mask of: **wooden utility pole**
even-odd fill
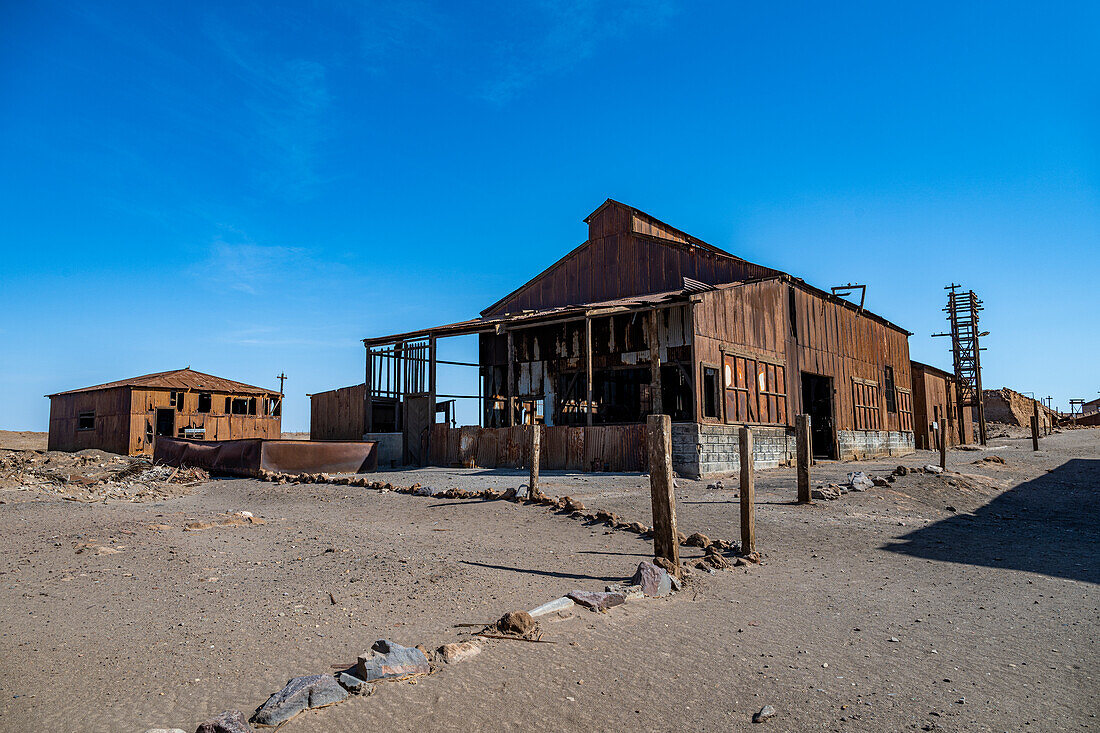
[[[540,495],[540,491],[538,487],[540,466],[541,432],[541,425],[535,423],[530,426],[530,444],[529,448],[530,456],[530,472],[528,498],[533,500]]]
[[[799,503],[809,503],[811,499],[810,476],[811,452],[810,415],[801,414],[796,416],[795,426],[796,436],[797,484],[797,498]]]
[[[754,502],[753,436],[749,427],[742,426],[739,431],[740,453],[740,498],[741,520],[741,550],[742,556],[756,552],[755,541]]]
[[[939,423],[939,436],[940,460],[939,464],[941,469],[946,470],[947,438],[947,422],[945,418],[940,418]]]
[[[286,378],[287,380],[287,375],[285,375],[285,372],[281,372],[278,376],[280,383],[280,393],[279,391],[280,396],[284,396],[284,383]]]
[[[666,558],[675,568],[679,569],[679,544],[677,536],[674,489],[671,453],[671,421],[669,415],[649,415],[648,420],[648,457],[651,488],[654,547],[655,557]]]
[[[1033,415],[1030,419],[1031,425],[1032,440],[1033,446],[1033,451],[1039,451],[1039,419],[1037,415]]]

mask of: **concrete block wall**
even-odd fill
[[[697,477],[720,473],[740,471],[739,447],[739,426],[690,423],[678,423],[672,425],[672,457],[674,470],[683,476]],[[796,448],[794,432],[783,427],[771,427],[755,426],[753,430],[754,438],[754,465],[760,468],[770,468],[794,462]]]
[[[874,457],[907,455],[913,453],[915,449],[914,434],[910,432],[884,431],[843,431],[838,431],[840,455],[841,460],[853,460]]]
[[[403,433],[367,433],[363,435],[363,440],[377,442],[378,468],[389,468],[393,466],[401,466],[403,462]]]
[[[686,477],[703,477],[714,474],[740,471],[739,448],[739,426],[690,423],[677,423],[672,425],[672,458],[674,471]],[[910,432],[878,431],[839,431],[840,457],[845,460],[886,456],[901,456],[914,452],[914,434]],[[793,465],[796,458],[796,439],[792,428],[754,426],[754,465],[759,468],[772,468],[782,465]]]

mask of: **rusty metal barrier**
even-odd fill
[[[377,467],[377,444],[373,441],[309,441],[246,439],[216,441],[192,440],[158,436],[155,441],[153,458],[154,462],[177,467],[198,467],[214,473],[253,477],[260,475],[261,471],[300,473],[361,473],[375,471]]]

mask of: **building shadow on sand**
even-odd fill
[[[881,549],[924,559],[1017,570],[1100,584],[1100,459],[1073,459],[1048,473],[1010,489],[971,514],[958,514],[902,536]]]

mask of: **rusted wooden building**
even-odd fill
[[[675,468],[693,476],[738,469],[738,426],[754,426],[757,466],[776,465],[794,460],[793,418],[802,412],[811,415],[814,454],[834,458],[902,454],[913,451],[913,418],[908,331],[863,308],[780,271],[746,261],[619,202],[608,200],[588,217],[589,239],[537,276],[469,321],[363,340],[368,352],[362,415],[367,434],[402,434],[406,461],[491,466],[525,463],[524,424],[546,425],[541,458],[545,468],[644,470],[643,427],[647,414],[666,413],[672,417]],[[479,356],[481,425],[453,429],[437,424],[436,341],[442,337],[479,334]]]
[[[151,456],[156,435],[213,440],[245,438],[280,438],[282,396],[277,392],[203,373],[186,368],[48,395],[50,403],[49,449],[67,451],[95,448],[121,454]]]
[[[911,369],[913,388],[913,400],[915,447],[924,450],[938,450],[940,443],[938,423],[941,418],[947,420],[947,447],[973,442],[973,417],[971,408],[959,408],[958,382],[953,374],[921,362],[911,361]]]

